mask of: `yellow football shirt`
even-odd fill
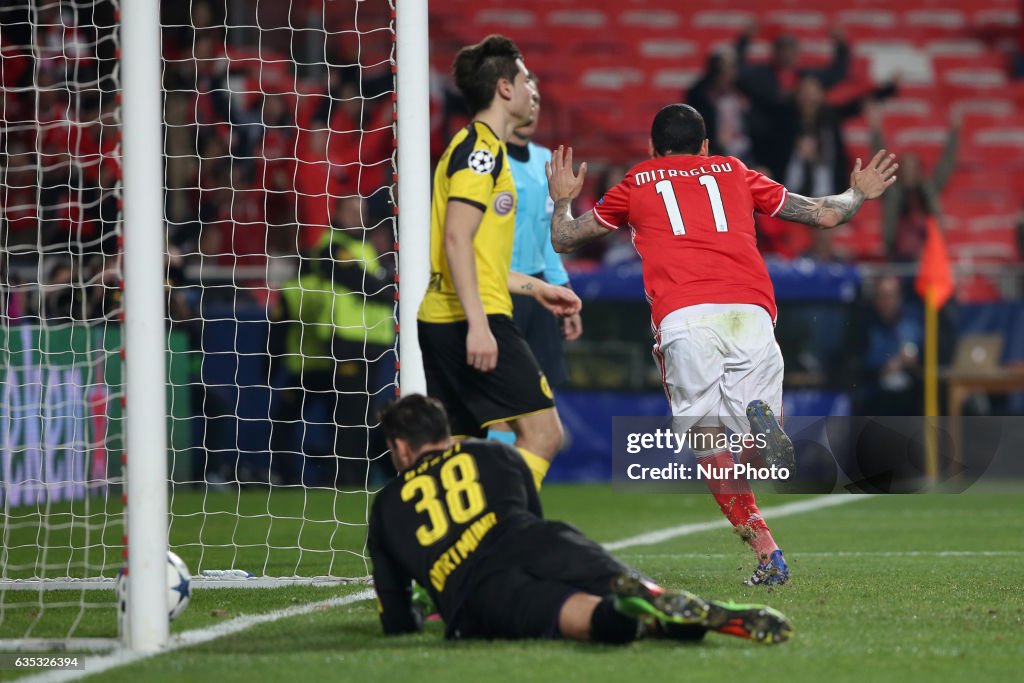
[[[435,171],[432,198],[430,252],[431,274],[429,285],[418,313],[419,320],[434,323],[465,321],[466,315],[455,291],[444,247],[444,225],[449,201],[461,201],[477,207],[485,212],[473,241],[478,284],[485,313],[512,316],[512,301],[507,284],[510,268],[514,237],[516,197],[514,181],[508,162],[505,144],[484,122],[473,122],[455,135],[440,160]]]

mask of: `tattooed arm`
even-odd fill
[[[808,197],[793,193],[789,193],[777,217],[790,221],[826,229],[834,228],[850,220],[860,208],[865,200],[865,193],[852,187],[842,194],[819,197]]]
[[[551,221],[551,239],[554,250],[559,253],[567,253],[573,251],[589,241],[608,234],[610,230],[602,226],[595,218],[591,210],[577,218],[573,218],[571,211],[571,199],[564,198],[556,201]]]
[[[862,169],[860,158],[856,162],[851,177],[851,187],[842,194],[819,197],[807,197],[790,192],[777,216],[783,219],[825,229],[834,228],[850,220],[858,211],[866,199],[874,199],[882,195],[896,180],[895,172],[899,165],[895,163],[895,155],[886,155],[885,149],[879,151],[867,166]]]
[[[572,148],[565,149],[560,145],[557,150],[553,150],[551,161],[546,164],[550,195],[555,204],[551,219],[551,240],[554,250],[559,253],[567,253],[596,238],[608,234],[610,230],[600,225],[591,210],[577,218],[572,217],[571,202],[581,193],[586,173],[587,164],[581,162],[578,174],[573,172]]]

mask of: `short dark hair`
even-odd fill
[[[675,154],[698,154],[707,136],[703,117],[695,108],[686,104],[672,104],[664,107],[658,112],[653,121],[651,131],[651,138],[654,149],[659,155]]]
[[[395,401],[386,407],[380,414],[381,427],[387,440],[404,439],[415,452],[425,445],[447,440],[450,436],[447,415],[442,403],[437,399],[419,394],[411,394]]]
[[[495,94],[498,81],[503,78],[512,81],[518,72],[517,59],[521,59],[522,55],[515,43],[510,38],[493,33],[477,44],[461,48],[453,62],[453,74],[455,82],[465,99],[470,111],[474,115],[490,106]]]

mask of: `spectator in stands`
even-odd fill
[[[256,108],[260,113],[261,127],[258,148],[260,157],[265,164],[288,160],[295,157],[296,127],[294,112],[295,105],[292,97],[285,93],[275,92],[267,92]]]
[[[4,188],[4,203],[3,210],[0,214],[0,242],[6,250],[18,245],[35,245],[38,239],[39,221],[37,195],[39,189],[37,176],[38,168],[35,155],[24,142],[15,138],[9,140],[4,161],[5,172],[3,176]]]
[[[369,199],[367,207],[375,217],[386,213],[386,193],[380,190],[390,183],[392,167],[393,133],[391,109],[385,106],[386,99],[380,94],[372,98],[364,92],[365,83],[358,80],[358,71],[334,69],[332,73],[330,97],[324,98],[313,118],[313,126],[330,128],[327,157],[341,173],[347,184],[355,188],[358,194]]]
[[[194,226],[197,249],[202,258],[217,258],[229,253],[231,234],[230,212],[232,204],[232,163],[226,141],[218,135],[207,135],[200,139],[200,164],[198,182],[198,215]]]
[[[778,124],[784,124],[792,114],[795,93],[801,80],[809,77],[816,79],[821,88],[827,90],[846,78],[849,68],[850,50],[843,36],[837,29],[832,35],[835,45],[834,60],[827,67],[815,69],[798,67],[799,45],[795,37],[785,34],[778,35],[773,42],[771,60],[765,64],[751,64],[746,60],[749,46],[758,29],[753,25],[737,39],[736,51],[739,70],[738,87],[751,101],[750,132],[753,158],[772,169],[774,179],[783,179],[788,158],[793,148],[792,140],[778,138]]]
[[[117,164],[97,164],[98,177],[96,185],[86,190],[85,217],[96,228],[97,243],[88,245],[88,253],[111,256],[118,254],[118,230],[120,226],[120,197],[117,190],[118,174]]]
[[[227,85],[227,61],[224,55],[224,46],[221,37],[216,33],[197,31],[192,51],[192,60],[183,60],[181,66],[185,90],[191,91],[193,101],[190,110],[196,124],[203,126],[219,125],[223,127],[230,119],[230,90]],[[220,134],[227,133],[221,129]]]
[[[192,38],[194,39],[200,36],[207,35],[212,35],[216,38],[223,39],[223,27],[217,24],[213,15],[212,9],[209,3],[196,0],[192,5],[191,10],[191,28],[193,32]]]
[[[752,24],[738,37],[736,49],[740,70],[740,82],[744,89],[758,92],[763,100],[784,98],[796,88],[800,79],[807,76],[812,76],[818,79],[826,89],[833,87],[847,77],[850,61],[850,50],[841,31],[837,29],[831,33],[835,45],[834,61],[822,68],[799,67],[800,48],[797,39],[792,35],[783,33],[776,36],[773,41],[770,61],[765,64],[749,64],[746,59],[750,44],[757,31],[757,24]]]
[[[938,163],[930,178],[923,170],[920,157],[912,152],[905,152],[902,156],[899,180],[883,198],[883,212],[882,231],[886,257],[891,261],[910,262],[918,259],[926,237],[928,217],[935,217],[941,225],[943,214],[939,196],[953,172],[956,160],[962,116],[962,110],[954,106],[950,111],[950,125],[948,135]],[[879,106],[869,106],[866,112],[874,150],[885,146]]]
[[[297,203],[294,173],[295,164],[293,160],[279,160],[279,163],[270,164],[265,168],[263,179],[266,200],[267,242],[269,253],[280,255],[295,255],[297,251]]]
[[[183,60],[180,86],[192,96],[189,113],[198,128],[197,137],[216,135],[230,142],[232,157],[245,163],[252,163],[251,159],[261,134],[261,129],[258,110],[244,104],[239,93],[233,93],[229,78],[224,40],[218,27],[197,31],[193,49],[192,60]]]
[[[339,198],[348,193],[351,181],[341,165],[332,162],[329,155],[330,131],[321,123],[317,123],[309,130],[299,130],[298,155],[295,176],[295,188],[297,196],[298,228],[298,242],[300,249],[311,249],[331,224],[331,213]]]
[[[875,89],[872,93],[854,97],[833,106],[825,100],[825,91],[820,81],[814,76],[805,76],[800,81],[790,107],[784,109],[787,113],[775,136],[789,146],[789,153],[784,159],[784,184],[795,192],[812,196],[834,193],[847,185],[851,163],[846,152],[840,127],[845,120],[859,115],[871,98],[882,99],[892,96],[897,91],[894,84]],[[783,163],[782,156],[777,163]]]
[[[705,74],[685,95],[685,101],[702,113],[706,125],[711,154],[733,156],[746,161],[750,161],[751,143],[748,133],[749,102],[738,86],[738,72],[736,52],[728,46],[724,46],[709,55]]]
[[[873,415],[920,415],[922,408],[922,388],[920,351],[923,345],[923,332],[921,321],[909,313],[904,303],[900,281],[895,276],[885,276],[875,283],[873,306],[867,321],[862,357],[864,365],[864,410]]]
[[[88,20],[79,22],[79,14],[86,11],[86,5],[76,6],[59,2],[42,6],[39,15],[39,34],[35,39],[37,47],[37,68],[51,75],[60,83],[86,83],[96,80],[95,36]]]
[[[63,324],[70,323],[77,318],[81,319],[82,305],[82,290],[74,284],[73,258],[69,253],[51,256],[52,259],[41,287],[39,288],[36,306],[40,323]]]
[[[230,232],[229,239],[226,241],[229,253],[220,260],[227,265],[236,266],[262,266],[266,263],[268,254],[268,229],[266,213],[266,194],[260,181],[254,178],[255,171],[250,165],[235,164],[231,167],[231,201],[225,210]],[[263,274],[260,279],[266,279]]]
[[[7,93],[22,91],[22,96],[6,97],[0,98],[0,120],[8,123],[30,119],[34,116],[29,95],[35,76],[32,56],[22,48],[30,43],[29,35],[22,38],[17,37],[19,32],[30,27],[29,22],[10,22],[0,36],[0,63],[3,67],[0,71],[0,91]]]

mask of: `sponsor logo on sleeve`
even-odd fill
[[[515,208],[515,199],[512,193],[508,192],[502,192],[495,196],[493,204],[494,211],[497,215],[504,216],[510,213]]]

